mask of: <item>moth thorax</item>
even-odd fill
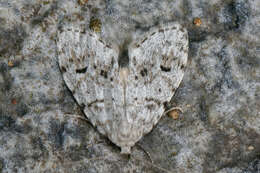
[[[127,82],[129,73],[129,69],[125,67],[124,67],[120,69],[119,73],[120,81],[124,83],[125,85]]]

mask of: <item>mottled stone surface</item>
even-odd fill
[[[233,0],[219,1],[168,0],[163,1],[149,0],[119,1],[121,0],[93,1],[89,0],[69,1],[1,0],[0,5],[0,172],[88,172],[92,173],[101,172],[146,172],[153,173],[157,172],[214,173],[259,173],[260,167],[260,0]],[[184,25],[189,32],[190,46],[188,65],[184,78],[171,103],[183,108],[183,112],[177,120],[165,116],[160,120],[158,125],[133,148],[131,156],[120,155],[120,150],[107,139],[101,135],[97,131],[90,123],[78,119],[75,115],[83,115],[81,111],[63,81],[58,67],[55,41],[57,29],[64,23],[79,19],[83,24],[97,32],[104,38],[118,42],[134,32],[145,32],[150,26],[169,21],[176,21]],[[194,23],[194,18],[199,18],[202,24]],[[144,150],[151,155],[152,163]]]

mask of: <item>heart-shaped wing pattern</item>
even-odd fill
[[[188,35],[186,30],[180,25],[176,23],[171,23],[158,28],[153,28],[138,40],[126,46],[128,51],[121,51],[106,43],[95,34],[90,32],[82,32],[74,26],[59,32],[57,44],[59,65],[65,82],[68,87],[88,118],[101,134],[106,135],[112,142],[121,147],[121,153],[129,153],[132,146],[145,134],[149,132],[158,121],[163,114],[164,110],[164,103],[169,101],[178,87],[183,77],[188,55]],[[125,58],[125,63],[120,61]]]

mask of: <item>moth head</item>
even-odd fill
[[[128,49],[130,42],[130,40],[126,40],[118,47],[119,49],[118,63],[119,67],[123,68],[128,66],[129,64],[129,54]]]

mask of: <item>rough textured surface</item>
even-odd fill
[[[138,0],[129,2],[116,0],[102,1],[54,1],[50,0],[40,1],[1,0],[0,5],[0,134],[0,172],[132,172],[155,172],[254,173],[259,172],[260,152],[260,62],[259,54],[260,50],[260,5],[258,0],[230,0],[224,1],[218,0],[206,1],[178,0],[152,1]],[[189,35],[189,55],[187,68],[182,82],[172,100],[172,105],[182,107],[183,113],[177,121],[166,116],[162,118],[152,132],[145,136],[133,147],[131,156],[127,157],[120,154],[120,150],[88,123],[77,119],[73,114],[82,115],[78,105],[64,83],[57,63],[56,40],[57,27],[63,26],[64,19],[72,20],[79,20],[86,26],[99,33],[102,38],[109,40],[113,38],[125,38],[130,31],[146,31],[151,27],[165,21],[177,21],[187,28]],[[194,25],[194,18],[201,18],[201,24]],[[141,148],[150,153],[153,163],[149,159]]]

